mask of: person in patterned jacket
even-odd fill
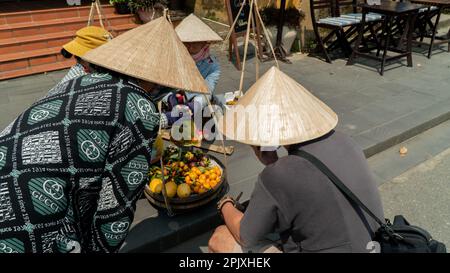
[[[18,117],[0,133],[0,253],[118,252],[132,224],[137,201],[146,183],[153,142],[156,138],[160,127],[166,127],[178,117],[159,113],[150,95],[160,86],[165,85],[206,93],[207,87],[186,50],[177,50],[183,47],[171,25],[165,18],[160,18],[121,35],[103,46],[93,50],[82,58],[95,67],[96,72],[70,80],[54,89],[45,97],[35,103]],[[124,56],[123,45],[128,46],[127,52],[136,57]],[[175,62],[167,62],[167,53],[174,58]],[[189,75],[189,82],[182,79],[184,75]],[[160,58],[148,57],[149,52]],[[165,40],[159,44],[160,38],[164,34]]]

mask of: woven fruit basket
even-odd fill
[[[176,212],[181,212],[195,209],[206,205],[223,196],[228,190],[225,167],[218,159],[213,156],[205,154],[199,150],[194,152],[188,151],[182,152],[178,148],[170,147],[164,152],[163,160],[165,167],[164,176],[166,184],[165,187],[167,196],[167,200],[171,209]],[[158,208],[167,209],[165,200],[163,194],[163,189],[162,172],[160,166],[156,164],[152,166],[149,175],[149,183],[146,185],[144,193],[149,202],[154,206]]]

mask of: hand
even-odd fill
[[[185,94],[184,91],[177,91],[177,92],[170,95],[168,99],[169,106],[172,108],[176,106],[177,105],[183,105],[187,103],[187,99]]]
[[[192,117],[192,113],[188,106],[184,105],[178,105],[170,111],[164,113],[166,116],[168,120],[170,126],[174,124],[176,122],[181,119],[191,119]]]

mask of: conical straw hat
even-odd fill
[[[172,26],[165,17],[161,17],[146,24],[124,33],[113,39],[108,43],[93,50],[84,55],[83,59],[88,62],[133,77],[158,84],[164,86],[200,93],[208,93],[208,88],[203,78],[197,68],[194,61],[184,45],[178,37]]]
[[[219,131],[230,139],[247,144],[257,146],[269,146],[288,145],[308,141],[323,136],[336,127],[338,120],[336,113],[297,82],[273,66],[269,71],[262,76],[234,106],[227,110],[223,116],[219,118]]]
[[[176,31],[182,42],[219,42],[224,40],[221,37],[199,18],[193,14],[188,15],[176,28]]]

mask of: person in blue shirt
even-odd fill
[[[200,19],[193,14],[191,14],[182,21],[175,29],[180,39],[184,44],[196,63],[198,69],[205,80],[209,90],[209,95],[206,95],[207,99],[212,100],[216,86],[220,78],[221,72],[220,65],[216,57],[210,54],[210,44],[216,42],[221,42],[222,38]],[[180,92],[183,94],[177,96],[177,91],[173,90],[170,94],[166,96],[167,105],[186,104],[193,112],[195,103],[199,103],[200,109],[204,109],[209,103],[205,100],[205,95],[201,95],[188,92]]]

